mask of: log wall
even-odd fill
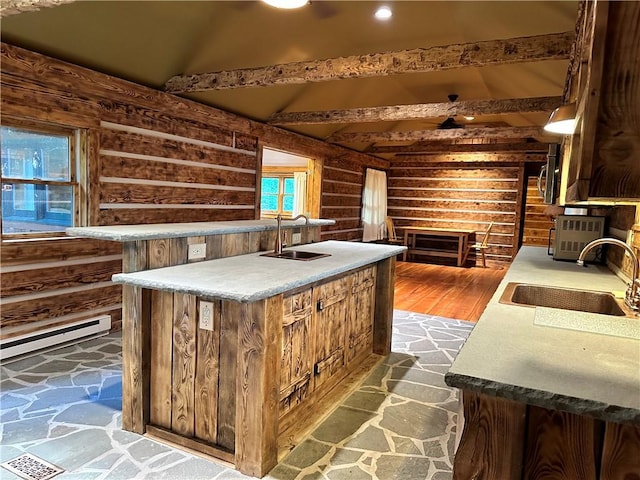
[[[324,230],[321,235],[323,240],[361,240],[363,232],[361,222],[362,192],[364,187],[365,169],[360,163],[341,158],[332,157],[326,160],[323,169],[322,200],[321,217],[336,219],[336,224]]]
[[[544,213],[547,207],[540,195],[537,189],[537,177],[529,177],[527,184],[526,205],[522,245],[547,247],[549,238],[549,230],[555,226],[551,216]]]
[[[481,240],[490,222],[494,222],[486,255],[489,262],[510,262],[519,249],[520,225],[524,201],[522,194],[526,179],[524,162],[519,162],[521,153],[513,153],[513,161],[498,164],[491,162],[462,162],[440,161],[440,156],[448,161],[449,155],[424,155],[417,159],[393,159],[390,168],[388,196],[388,213],[393,219],[399,235],[403,236],[403,227],[457,228],[475,230],[477,239]],[[543,153],[535,155],[527,154],[527,160],[543,162],[545,157]]]
[[[82,132],[85,142],[80,167],[86,178],[83,198],[87,199],[83,225],[103,225],[259,219],[259,194],[256,188],[260,174],[260,151],[262,145],[315,159],[327,166],[328,178],[322,185],[329,189],[336,168],[342,169],[359,186],[365,167],[388,168],[388,162],[250,120],[162,92],[2,43],[1,48],[1,105],[3,117],[67,126]],[[1,268],[3,276],[1,297],[3,335],[16,335],[41,328],[47,323],[64,323],[104,313],[111,314],[114,330],[121,327],[121,287],[110,284],[110,276],[121,271],[122,246],[118,243],[64,237],[35,240],[8,240],[5,236],[2,240]],[[321,196],[321,216],[337,219],[337,225],[324,233],[321,239],[360,240],[359,222],[361,187],[350,190],[343,198],[331,189]]]

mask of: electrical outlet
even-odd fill
[[[199,328],[206,330],[213,331],[213,302],[208,302],[200,301],[199,320]]]
[[[292,245],[300,244],[301,242],[301,233],[293,233],[292,236]]]
[[[204,259],[206,256],[206,243],[200,243],[198,244],[192,244],[188,245],[188,260]]]

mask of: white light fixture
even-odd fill
[[[276,8],[287,9],[294,9],[302,7],[308,4],[308,0],[261,0],[265,3],[271,6]]]
[[[468,121],[472,121],[476,118],[473,116],[463,116],[464,119]]]
[[[380,6],[376,11],[374,15],[376,19],[381,20],[387,20],[391,18],[393,14],[389,6]]]
[[[570,135],[574,133],[577,124],[576,117],[576,103],[571,103],[569,104],[563,105],[555,109],[551,114],[547,123],[544,127],[544,131],[565,135]]]

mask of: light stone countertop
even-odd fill
[[[369,265],[404,252],[407,247],[390,245],[337,241],[327,241],[311,244],[307,244],[285,249],[331,254],[330,256],[309,261],[301,261],[260,256],[262,252],[137,272],[116,274],[112,278],[115,283],[121,283],[151,289],[186,293],[198,296],[243,302],[253,302],[301,287],[363,266]]]
[[[196,236],[217,235],[224,234],[276,230],[276,219],[263,219],[261,220],[245,220],[214,222],[202,222],[180,223],[123,225],[105,226],[79,227],[66,228],[66,234],[70,236],[83,237],[124,242],[129,241]],[[281,228],[288,229],[296,227],[333,225],[336,221],[327,219],[310,219],[309,224],[305,226],[305,220],[301,219],[294,221],[283,219]]]
[[[536,307],[501,304],[499,299],[507,283],[516,282],[601,291],[625,291],[625,283],[603,266],[589,265],[586,269],[571,262],[555,261],[548,256],[544,247],[523,247],[520,251],[472,332],[462,348],[446,376],[446,383],[452,386],[553,409],[588,415],[605,420],[640,425],[640,339],[576,330],[572,326],[556,328],[535,322]],[[607,315],[597,315],[606,330],[606,323],[621,320]],[[579,316],[580,312],[565,311],[569,324]]]

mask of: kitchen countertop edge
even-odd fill
[[[185,237],[192,236],[201,236],[268,231],[277,229],[275,220],[246,220],[211,222],[201,222],[158,224],[124,225],[105,226],[71,227],[65,230],[66,235],[72,237],[84,237],[97,239],[123,242]],[[282,223],[282,229],[335,225],[335,220],[325,219],[310,219],[307,225],[303,220],[293,221],[285,219]]]
[[[602,420],[618,423],[627,423],[640,426],[640,410],[633,408],[560,394],[516,385],[512,385],[481,378],[469,376],[448,372],[445,376],[445,383],[450,386],[462,389],[515,401],[549,409],[554,409],[588,416]]]

